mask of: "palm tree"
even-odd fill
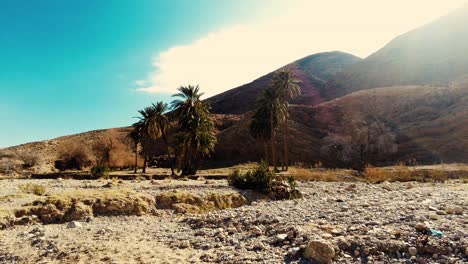
[[[135,158],[134,173],[137,173],[138,163],[138,144],[141,143],[142,139],[142,130],[138,122],[132,125],[133,128],[131,132],[130,132],[128,136],[132,141],[134,145]]]
[[[175,137],[176,149],[179,154],[179,169],[182,169],[181,176],[196,174],[200,159],[209,156],[214,149],[216,141],[214,134],[214,126],[212,121],[209,116],[209,108],[208,104],[199,98],[204,94],[200,92],[199,86],[195,86],[190,85],[178,88],[179,93],[172,96],[178,98],[171,102],[171,106],[174,110],[174,114],[178,119],[179,131]]]
[[[288,108],[289,106],[288,101],[300,95],[301,93],[301,89],[298,83],[302,82],[295,77],[295,73],[289,69],[283,69],[278,72],[274,74],[273,78],[272,83],[273,88],[278,92],[279,99],[283,108],[284,114],[283,131],[284,155],[284,159],[283,170],[288,170],[289,161],[288,156],[288,138],[289,134],[288,123]]]
[[[280,122],[284,119],[284,106],[281,101],[279,95],[278,90],[274,89],[272,86],[264,90],[257,103],[257,118],[264,118],[260,121],[257,121],[256,125],[267,126],[269,130],[270,135],[269,135],[271,151],[271,155],[272,165],[274,166],[274,170],[277,171],[276,162],[276,138],[278,126]]]
[[[144,109],[138,111],[140,115],[139,117],[139,121],[133,125],[140,127],[141,131],[142,141],[144,160],[142,173],[146,173],[147,161],[148,161],[149,147],[150,140],[159,137],[161,132],[158,125],[155,121],[155,117],[157,114],[154,107],[147,107]]]
[[[263,142],[265,150],[264,159],[268,164],[269,159],[268,158],[268,142],[270,139],[271,134],[270,133],[270,128],[269,117],[270,113],[269,110],[262,106],[258,106],[252,118],[249,129],[250,133],[254,138]]]
[[[152,105],[154,116],[152,116],[152,121],[156,123],[159,127],[159,131],[166,146],[166,150],[167,152],[168,158],[171,164],[171,175],[173,176],[175,175],[174,170],[173,162],[171,156],[168,141],[166,135],[166,133],[170,128],[171,127],[169,119],[166,113],[168,112],[169,108],[167,104],[168,103],[158,102],[156,104],[152,104]]]

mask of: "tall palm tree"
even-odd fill
[[[153,121],[156,123],[159,128],[159,131],[166,146],[166,149],[169,160],[171,164],[171,175],[173,176],[175,175],[173,163],[170,152],[168,141],[166,136],[166,132],[170,129],[171,125],[170,126],[170,121],[166,113],[168,112],[169,108],[167,103],[159,102],[155,103],[157,104],[152,104],[152,105],[154,116],[152,116]]]
[[[132,130],[129,134],[128,136],[132,141],[134,145],[135,158],[134,173],[137,173],[138,165],[138,146],[141,142],[142,138],[142,130],[138,122],[132,125],[133,129]]]
[[[301,89],[298,83],[302,82],[296,78],[295,74],[292,70],[288,69],[283,69],[273,75],[272,85],[275,90],[277,90],[280,101],[284,111],[283,133],[284,153],[284,157],[283,170],[288,170],[289,161],[288,156],[288,138],[289,134],[288,123],[288,109],[289,105],[288,101],[300,95]]]
[[[277,163],[276,154],[276,137],[279,123],[284,119],[284,106],[281,101],[279,95],[278,90],[271,87],[267,87],[263,92],[258,101],[259,109],[263,108],[264,113],[262,114],[263,118],[268,117],[269,128],[270,136],[269,134],[271,153],[271,158],[273,167],[276,172],[277,170],[276,161]],[[262,122],[263,125],[267,124],[265,119]]]
[[[204,94],[200,92],[199,86],[195,86],[189,85],[178,88],[179,93],[173,95],[176,99],[171,102],[171,106],[174,110],[174,114],[178,117],[179,132],[175,135],[176,148],[179,155],[179,169],[182,169],[182,176],[195,174],[198,168],[200,159],[208,156],[213,152],[216,141],[214,134],[214,126],[212,121],[209,116],[209,108],[208,104],[199,98]]]
[[[249,129],[250,133],[254,138],[263,142],[264,146],[264,159],[267,163],[269,162],[268,153],[269,152],[268,147],[268,143],[270,140],[271,134],[270,121],[269,117],[270,113],[269,109],[264,105],[257,103],[257,107],[251,121]]]
[[[159,137],[161,133],[155,117],[157,114],[154,107],[146,107],[145,109],[137,111],[140,113],[139,120],[136,124],[136,126],[140,127],[141,131],[142,139],[143,150],[144,160],[142,173],[146,173],[146,170],[149,152],[149,148],[150,140]]]

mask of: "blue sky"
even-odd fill
[[[177,43],[188,43],[199,36],[239,20],[249,21],[257,7],[246,3],[251,1],[173,0],[161,1],[154,0],[122,1],[117,0],[105,1],[98,0],[80,1],[44,0],[38,1],[17,0],[1,2],[0,13],[0,146],[7,146],[95,129],[130,125],[137,110],[156,100],[169,100],[169,95],[164,93],[154,94],[135,91],[135,80],[145,78],[152,67],[151,57]]]
[[[424,0],[394,0],[390,1],[358,0],[353,1],[331,0],[88,0],[73,1],[52,0],[13,0],[0,2],[0,147],[8,146],[91,130],[131,125],[138,110],[157,100],[169,101],[178,86],[188,84],[200,84],[207,97],[245,83],[297,59],[317,52],[339,50],[365,57],[384,45],[396,36],[433,20],[460,6],[465,0],[428,1]]]

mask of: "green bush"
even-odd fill
[[[101,178],[108,178],[110,170],[107,166],[103,165],[96,165],[91,168],[91,173],[92,177],[96,179]]]
[[[228,181],[229,185],[233,186],[240,189],[247,189],[268,192],[273,185],[275,180],[276,176],[274,172],[269,170],[268,164],[262,161],[254,170],[249,170],[244,174],[238,169],[234,170],[228,177]]]

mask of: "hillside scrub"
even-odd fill
[[[89,154],[83,146],[75,144],[71,144],[63,148],[60,155],[59,154],[59,159],[55,161],[55,168],[60,170],[60,171],[76,169],[76,170],[80,170],[91,165],[91,160]]]

